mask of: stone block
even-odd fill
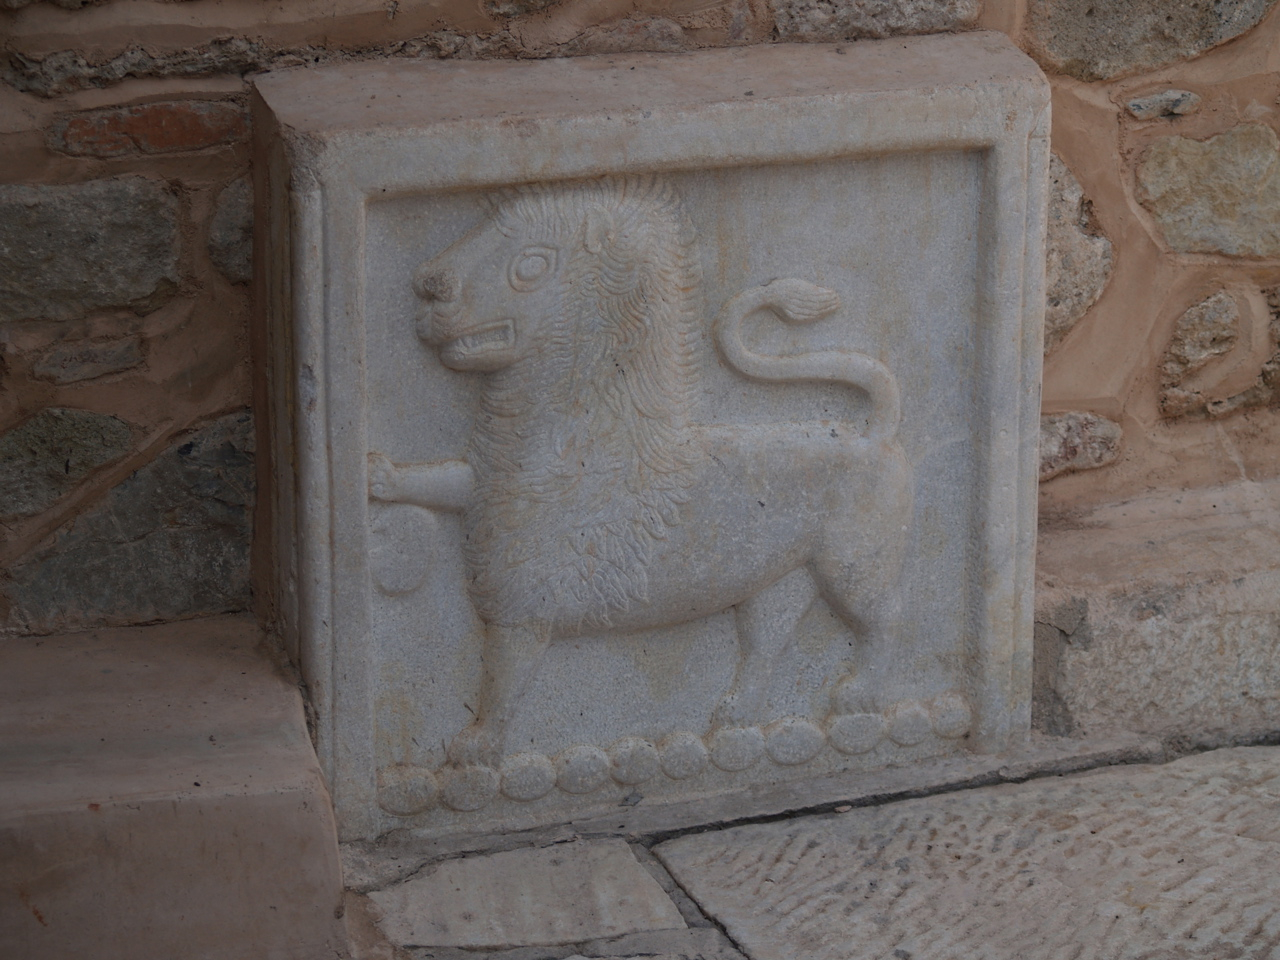
[[[1208,745],[1273,735],[1280,726],[1280,663],[1275,654],[1280,632],[1280,487],[1273,481],[1165,493],[1105,506],[1066,522],[1043,526],[1038,547],[1037,651],[1050,657],[1041,686],[1064,731],[1094,735],[1126,729]]]
[[[209,225],[208,248],[210,257],[217,269],[232,283],[248,283],[252,278],[253,201],[251,184],[247,178],[241,178],[227,185],[219,193]]]
[[[837,47],[812,44],[546,62],[364,64],[285,72],[259,80],[255,117],[275,241],[260,253],[277,298],[270,304],[275,368],[280,594],[320,716],[318,736],[347,840],[405,828],[432,837],[516,828],[755,790],[827,775],[1005,749],[1026,739],[1030,712],[1031,558],[1042,295],[1047,90],[1036,67],[998,34],[969,34]]]
[[[118,418],[89,411],[61,408],[46,408],[0,436],[0,518],[22,518],[40,513],[70,491],[96,469],[118,460],[129,452],[132,445],[132,431],[128,424]]]
[[[1133,99],[1127,102],[1126,108],[1133,117],[1140,120],[1149,120],[1163,117],[1189,115],[1199,111],[1202,99],[1198,94],[1185,90],[1169,89],[1159,93]]]
[[[112,340],[60,343],[42,352],[32,363],[32,373],[38,378],[61,384],[80,382],[130,369],[142,363],[143,359],[141,340],[137,335]]]
[[[1046,251],[1045,353],[1052,351],[1099,298],[1110,275],[1112,264],[1112,246],[1097,224],[1081,186],[1068,167],[1054,153],[1051,157],[1049,172],[1050,181]]]
[[[1142,190],[1141,201],[1152,213],[1167,243],[1177,252],[1259,257],[1280,257],[1280,140],[1271,128],[1262,124],[1243,124],[1201,142],[1180,136],[1161,139],[1152,144],[1137,171]]]
[[[1280,874],[1275,868],[1280,792],[1280,747],[1222,750],[1157,765],[1103,769],[1079,775],[968,790],[823,816],[707,832],[662,843],[654,851],[707,914],[754,960],[842,960],[849,957],[1051,960],[1061,957],[1269,959],[1280,949]]]
[[[982,10],[982,0],[771,0],[779,37],[785,40],[828,41],[926,34],[973,29]]]
[[[1161,380],[1160,410],[1164,416],[1176,416],[1198,409],[1203,411],[1206,399],[1196,383],[1188,381],[1215,360],[1231,352],[1240,338],[1241,314],[1235,298],[1225,291],[1219,292],[1188,309],[1178,320],[1160,368]]]
[[[10,568],[8,579],[0,587],[8,606],[7,629],[25,633],[46,633],[87,626],[141,623],[244,610],[249,604],[249,543],[254,492],[252,419],[247,412],[228,415],[179,440],[112,490],[98,503],[66,524]]]
[[[0,302],[0,321],[32,319],[75,320],[103,307],[130,307],[142,313],[159,305],[178,289],[178,203],[162,183],[138,177],[65,185],[0,185],[0,284],[6,295]]]
[[[1148,71],[1176,61],[1190,59],[1253,28],[1271,8],[1276,0],[1183,0],[1174,4],[1161,0],[1029,0],[1028,19],[1033,50],[1045,68],[1090,82]]]
[[[565,844],[445,861],[404,883],[369,895],[382,914],[378,925],[393,943],[403,946],[452,946],[468,948],[500,948],[573,943],[648,931],[686,928],[677,907],[633,855],[626,843],[617,839]]]
[[[6,641],[0,683],[0,789],[0,942],[5,960],[177,958],[303,960],[346,955],[337,910],[343,899],[332,811],[311,745],[297,685],[278,674],[262,651],[266,639],[250,620],[226,618],[181,624]]]
[[[1043,415],[1040,420],[1039,463],[1039,481],[1044,482],[1064,473],[1098,468],[1114,462],[1118,458],[1123,431],[1119,424],[1093,413],[1081,411]]]
[[[229,102],[190,100],[178,100],[86,111],[63,118],[51,128],[48,138],[50,148],[74,156],[115,157],[138,153],[147,154],[164,154],[197,150],[246,139],[248,135],[247,116],[242,106]]]

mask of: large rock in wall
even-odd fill
[[[1033,48],[1047,69],[1091,82],[1138,73],[1196,56],[1235,37],[1255,26],[1274,4],[1273,0],[1046,0],[1029,0],[1028,14]]]
[[[62,526],[45,543],[15,563],[0,590],[8,610],[5,626],[20,633],[48,633],[84,627],[168,620],[246,609],[250,600],[248,551],[253,501],[253,422],[248,412],[228,415],[179,440],[107,494],[100,502]]]
[[[159,305],[177,289],[177,199],[156,181],[135,177],[56,186],[0,186],[0,287],[6,294],[0,301],[0,321],[40,318],[70,321],[102,307],[130,307],[142,312]]]

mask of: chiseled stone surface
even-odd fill
[[[646,931],[680,929],[686,927],[678,909],[620,838],[506,852],[442,862],[404,883],[369,895],[383,914],[378,925],[392,942],[401,946],[444,946],[494,948],[573,943]]]
[[[135,960],[140,957],[283,958],[306,960],[346,956],[340,914],[342,887],[332,810],[311,744],[298,686],[280,673],[264,652],[269,641],[249,618],[214,618],[186,623],[5,640],[0,685],[0,856],[5,881],[0,885],[0,953],[8,960],[82,957],[97,960]]]
[[[1257,24],[1276,0],[1180,0],[1174,4],[1163,0],[1029,0],[1028,19],[1034,49],[1046,69],[1067,74],[1088,82],[1151,70],[1174,61],[1188,59],[1242,34]]]
[[[1166,416],[1177,416],[1204,406],[1205,399],[1193,384],[1184,383],[1214,360],[1230,352],[1239,339],[1240,310],[1233,296],[1224,290],[1219,292],[1188,309],[1178,320],[1160,369],[1162,390],[1159,400],[1161,412]]]
[[[1053,154],[1050,161],[1049,176],[1050,180],[1046,258],[1045,354],[1057,346],[1100,296],[1110,274],[1112,263],[1112,246],[1097,224],[1079,182],[1058,156]]]
[[[32,319],[72,320],[104,307],[131,307],[140,311],[157,306],[176,289],[178,245],[177,200],[162,183],[137,176],[67,185],[0,185],[0,288],[6,293],[0,300],[0,321]]]
[[[1221,750],[1158,766],[1113,768],[1064,778],[972,790],[826,816],[711,832],[670,841],[655,848],[659,857],[707,913],[719,921],[753,960],[854,960],[913,957],[935,960],[1056,960],[1061,957],[1160,958],[1267,960],[1280,948],[1280,833],[1274,813],[1280,802],[1280,748]]]
[[[295,216],[271,226],[305,255],[275,264],[299,298],[274,304],[278,330],[297,334],[296,402],[281,394],[300,445],[279,454],[303,487],[282,492],[281,568],[303,578],[295,629],[314,652],[304,663],[344,662],[313,682],[345,840],[408,827],[431,837],[527,827],[639,805],[686,801],[780,783],[1017,745],[1029,729],[1034,460],[1043,248],[1037,223],[1045,181],[1047,87],[1033,63],[997,34],[973,34],[837,46],[775,45],[663,58],[636,54],[549,62],[365,64],[291,72],[259,80],[261,133],[269,147],[300,137],[323,150],[279,150],[270,180],[294,187]],[[995,156],[999,203],[980,204]],[[312,236],[308,211],[324,209],[325,235]],[[361,342],[363,359],[323,349]],[[334,699],[333,676],[360,693]],[[974,366],[1000,371],[975,388]],[[344,197],[387,197],[352,208]],[[979,570],[1009,571],[994,585]]]
[[[1159,494],[1103,507],[1067,522],[1042,525],[1038,542],[1037,671],[1044,661],[1046,675],[1036,679],[1046,729],[1095,735],[1115,730],[1133,730],[1210,744],[1274,733],[1280,710],[1280,659],[1274,655],[1280,633],[1280,490],[1273,480]]]
[[[127,423],[109,415],[67,408],[46,408],[0,436],[0,517],[27,517],[41,512],[69,492],[93,471],[126,455],[132,446],[132,431]]]
[[[1138,168],[1138,178],[1143,190],[1142,202],[1152,212],[1168,244],[1176,251],[1186,253],[1217,253],[1240,256],[1273,257],[1280,255],[1280,142],[1271,127],[1256,123],[1238,125],[1225,133],[1200,141],[1178,136],[1155,141]]]
[[[1105,417],[1086,411],[1073,411],[1042,416],[1040,420],[1040,441],[1039,480],[1043,482],[1065,473],[1098,468],[1114,462],[1118,458],[1123,431],[1119,424]]]
[[[87,626],[140,623],[243,610],[249,603],[249,543],[254,490],[252,417],[244,412],[228,415],[183,438],[107,493],[103,500],[70,521],[12,567],[1,589],[9,607],[6,628],[23,633],[45,633]]]
[[[830,41],[845,39],[880,38],[973,29],[982,10],[982,0],[773,0],[772,6],[779,35],[783,40]]]

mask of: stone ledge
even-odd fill
[[[247,956],[304,960],[342,955],[344,947],[340,920],[341,884],[331,807],[308,737],[297,687],[277,672],[262,651],[263,638],[252,620],[220,618],[176,624],[7,641],[0,686],[0,856],[8,881],[0,891],[0,939],[8,959],[29,960],[78,956],[114,960],[146,955],[236,960]]]

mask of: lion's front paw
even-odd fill
[[[399,480],[398,470],[388,458],[378,453],[370,453],[368,459],[369,468],[368,481],[369,497],[374,500],[393,501],[397,499]]]
[[[458,767],[481,766],[496,768],[500,765],[502,750],[497,738],[489,727],[479,721],[475,721],[457,734],[447,748],[447,753],[450,763]]]

